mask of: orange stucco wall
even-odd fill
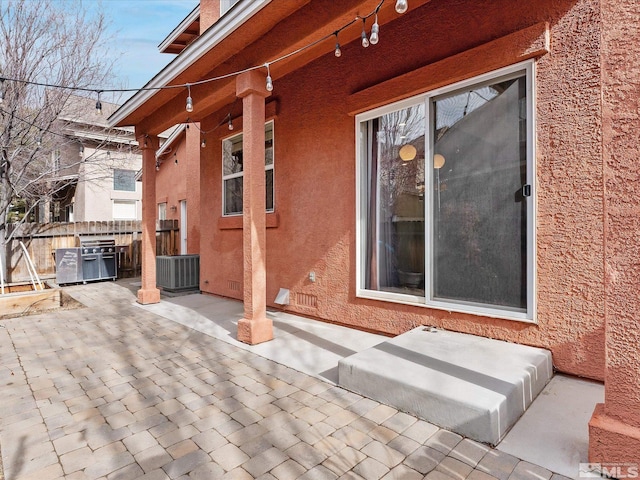
[[[640,42],[640,31],[637,20],[640,15],[640,5],[635,0],[603,0],[601,17],[603,22],[602,49],[603,119],[603,161],[605,185],[605,294],[606,344],[605,403],[596,407],[590,422],[589,462],[638,462],[640,455],[640,359],[638,352],[640,333],[638,326],[638,286],[640,282],[640,261],[639,236],[640,201],[633,188],[639,181],[637,132],[640,127],[640,101],[637,93],[640,87],[640,79],[637,74],[640,64],[636,49]],[[621,475],[637,476],[637,472],[623,471]]]
[[[187,181],[189,174],[186,155],[186,137],[184,134],[174,142],[166,153],[160,157],[159,168],[156,173],[156,218],[158,214],[158,204],[166,203],[166,220],[180,220],[180,201],[186,199]],[[179,254],[179,242],[174,253]],[[174,163],[177,158],[178,162]]]
[[[287,311],[394,335],[423,324],[551,349],[558,370],[601,380],[604,374],[604,316],[603,179],[601,142],[599,20],[597,0],[545,0],[525,3],[508,0],[434,0],[381,27],[380,43],[365,50],[357,43],[342,46],[342,58],[335,58],[333,52],[283,78],[275,79],[272,98],[278,106],[274,123],[276,220],[268,222],[267,235],[267,300],[272,303],[280,287],[290,288],[292,299]],[[537,325],[525,323],[356,298],[355,270],[356,256],[355,233],[355,121],[347,106],[350,94],[541,22],[549,22],[552,50],[537,61],[536,75],[537,267]],[[221,138],[230,133],[222,127],[209,137],[201,155],[201,287],[202,291],[242,299],[242,224],[221,220]],[[227,112],[219,112],[201,125],[205,131],[214,128]],[[163,177],[163,171],[181,167],[170,163],[162,166],[157,181],[170,183],[176,176]],[[316,283],[309,282],[309,272],[316,273]],[[472,71],[481,65],[457,66]],[[236,134],[243,119],[235,119]]]
[[[201,135],[198,124],[190,124],[160,157],[159,168],[156,172],[156,218],[158,214],[158,204],[166,202],[166,220],[181,220],[181,213],[180,202],[184,200],[187,202],[187,252],[180,252],[180,243],[176,245],[174,254],[187,253],[199,253],[200,229],[200,185],[199,162]]]

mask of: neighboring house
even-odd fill
[[[157,134],[176,124],[199,122],[206,148],[192,149],[186,179],[199,180],[188,218],[198,229],[202,292],[243,299],[246,313],[238,325],[238,338],[250,344],[272,339],[272,326],[265,313],[282,287],[290,290],[289,311],[351,326],[395,335],[424,324],[550,349],[556,370],[605,382],[605,403],[597,407],[590,424],[590,461],[635,462],[640,448],[640,382],[638,271],[640,256],[637,137],[640,126],[640,36],[637,0],[460,0],[409,0],[407,13],[396,13],[396,0],[311,0],[300,2],[241,0],[223,13],[226,2],[204,0],[167,42],[178,55],[147,86],[186,85],[182,88],[139,91],[109,119],[117,127],[134,125],[143,153],[143,276],[138,298],[142,304],[160,301],[155,279],[153,239],[158,203],[164,201],[162,170],[172,167],[167,159],[156,172]],[[379,27],[379,42],[363,48],[363,34],[368,42],[374,20]],[[235,132],[228,131],[226,118],[234,120]],[[194,111],[184,110],[189,96]]]
[[[135,181],[135,174],[141,168],[142,160],[132,128],[109,128],[106,121],[109,115],[117,109],[118,105],[101,101],[102,113],[96,110],[96,99],[72,95],[58,119],[60,129],[65,138],[60,141],[61,145],[51,152],[52,166],[51,181],[60,185],[55,194],[41,204],[39,219],[41,223],[54,222],[71,222],[125,220],[141,220],[142,184]]]

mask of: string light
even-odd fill
[[[373,24],[371,29],[370,40],[369,38],[370,43],[374,45],[378,43],[379,39],[379,32],[378,17],[376,12],[374,24]]]
[[[390,0],[381,0],[373,12],[363,16],[357,16],[355,20],[350,21],[334,32],[318,39],[293,51],[271,60],[269,62],[219,76],[213,77],[190,83],[152,87],[116,89],[99,89],[84,87],[73,87],[4,77],[0,77],[0,104],[5,99],[4,81],[9,81],[49,88],[55,88],[72,91],[92,92],[97,94],[96,110],[102,114],[102,106],[100,99],[100,93],[117,93],[167,90],[186,87],[188,94],[186,102],[186,111],[193,112],[193,101],[190,91],[191,86],[204,84],[237,76],[244,73],[266,67],[267,71],[266,87],[268,91],[273,91],[273,80],[270,74],[270,65],[284,60],[298,54],[319,44],[334,36],[337,38],[334,50],[334,55],[339,58],[342,54],[338,38],[338,33],[354,24],[359,19],[363,19],[363,30],[361,37],[363,48],[379,42],[379,25],[377,19],[377,15],[384,2]],[[408,10],[408,0],[396,0],[395,9],[397,13],[402,14]],[[371,29],[371,38],[366,37],[366,19],[375,15],[376,19]]]
[[[160,170],[160,164],[159,160],[156,160],[155,168],[157,172],[158,171]]]
[[[231,113],[229,113],[228,116],[228,128],[230,131],[234,130],[234,127],[231,116]]]
[[[266,90],[270,92],[273,91],[273,84],[272,79],[270,73],[270,68],[269,63],[266,63],[265,65],[267,69],[266,86]]]
[[[370,43],[368,37],[367,39],[366,26],[366,17],[362,18],[363,24],[363,29],[361,35],[361,43],[363,48],[365,48],[369,47]]]
[[[206,146],[206,140],[203,135],[201,143],[201,148],[205,148]]]
[[[174,153],[174,162],[177,166],[178,162],[177,153]]]
[[[187,84],[188,94],[186,101],[186,111],[188,112],[192,112],[193,110],[193,101],[191,95],[190,88],[190,84]]]
[[[396,2],[395,9],[397,13],[401,14],[405,13],[408,9],[408,4],[407,0],[397,0]]]

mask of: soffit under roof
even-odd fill
[[[192,83],[264,64],[303,47],[308,47],[298,54],[271,65],[270,70],[275,83],[281,77],[332,51],[336,38],[330,38],[311,47],[308,46],[348,24],[358,15],[368,15],[379,5],[380,0],[292,0],[285,2],[275,0],[271,2],[224,38],[222,42],[206,51],[203,55],[175,77],[170,84],[176,85]],[[198,122],[235,100],[235,75],[227,79],[190,87],[196,109],[189,114],[185,111],[186,89],[180,88],[157,91],[138,108],[126,117],[120,119],[115,125],[138,125],[141,131],[152,134],[188,120]],[[359,38],[363,26],[359,21],[340,32],[340,43],[345,44]],[[386,0],[379,13],[379,22],[381,26],[399,16],[394,10],[394,1]],[[187,55],[202,40],[202,36],[180,55]],[[430,0],[411,0],[412,8],[426,3]]]
[[[200,9],[198,5],[182,21],[160,44],[158,48],[161,53],[176,54],[180,53],[200,35]]]

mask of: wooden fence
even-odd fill
[[[55,251],[59,248],[78,247],[80,237],[100,237],[113,238],[118,247],[118,277],[126,277],[139,275],[141,270],[141,221],[109,221],[104,222],[53,223],[47,224],[26,223],[8,227],[13,229],[14,236],[7,250],[8,282],[17,282],[29,281],[28,265],[19,242],[23,242],[40,277],[45,278],[55,278]],[[178,220],[162,220],[156,226],[156,255],[174,255],[178,254],[179,236]]]

